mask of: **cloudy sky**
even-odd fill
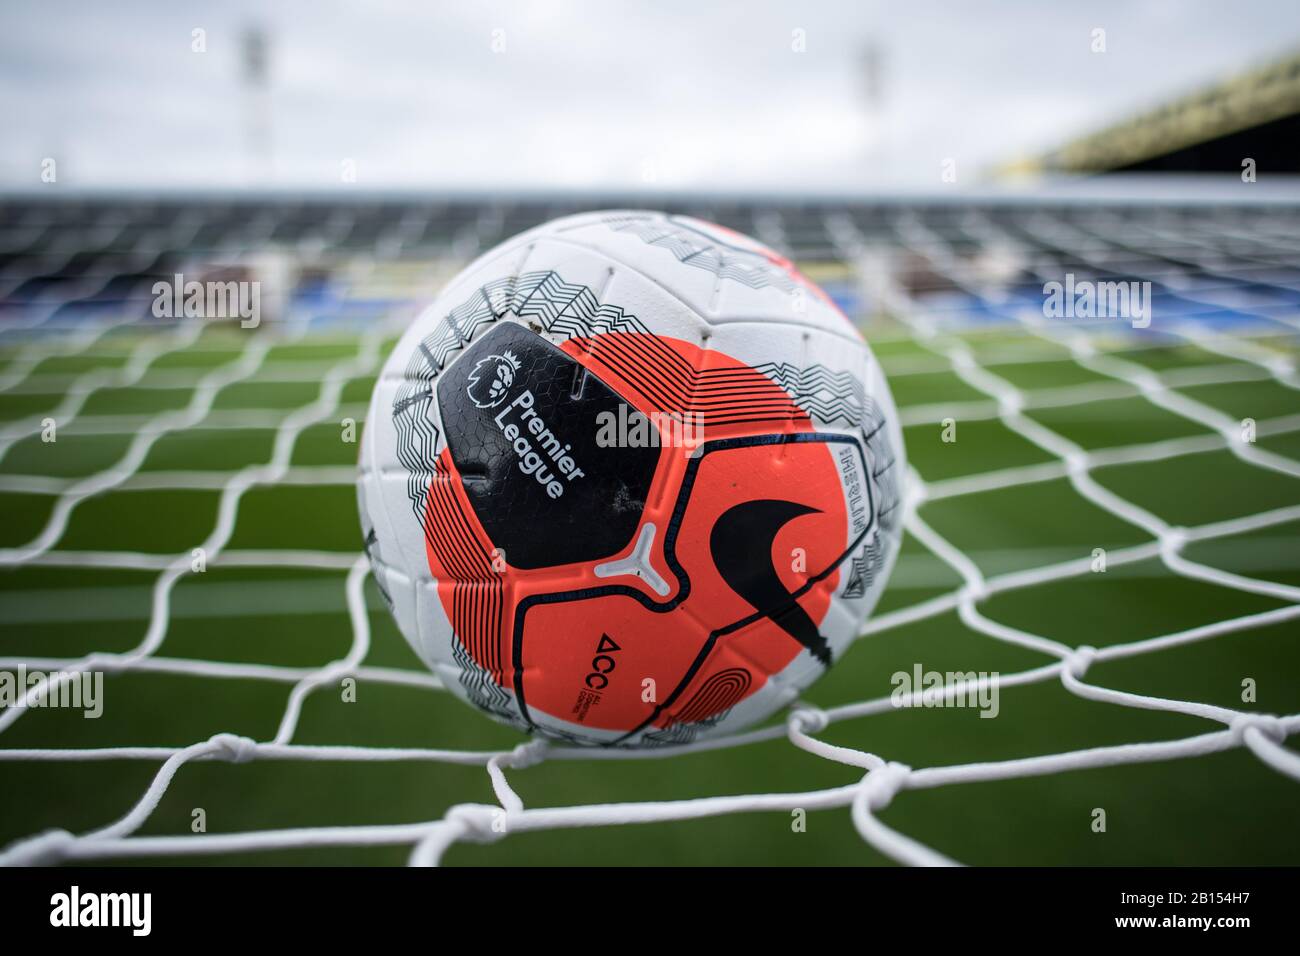
[[[938,182],[943,160],[954,159],[959,179],[969,182],[994,163],[1052,147],[1072,135],[1300,47],[1300,4],[1292,0],[1102,0],[1098,2],[809,0],[770,2],[539,0],[524,2],[190,2],[7,0],[0,9],[0,189],[39,187],[42,159],[55,158],[60,183],[86,187],[337,187],[354,175],[352,188],[864,190]],[[270,41],[265,87],[250,84],[243,69],[243,38],[254,27]],[[1092,52],[1098,28],[1105,30],[1105,52]]]

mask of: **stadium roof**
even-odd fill
[[[1003,173],[1049,172],[1084,173],[1152,168],[1188,171],[1207,168],[1206,153],[1194,148],[1217,142],[1227,144],[1236,161],[1252,154],[1250,147],[1264,142],[1269,124],[1300,118],[1300,52],[1283,59],[1234,77],[1082,137],[1035,160],[1010,164],[1002,169]],[[1182,158],[1162,163],[1159,158],[1178,155]],[[1249,136],[1251,130],[1261,130],[1260,136]],[[1287,171],[1295,170],[1293,157]]]

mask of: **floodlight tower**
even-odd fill
[[[867,38],[858,55],[858,66],[861,85],[860,89],[868,139],[866,148],[868,165],[878,169],[882,167],[888,139],[886,128],[884,82],[884,48],[880,41],[874,38]]]
[[[243,90],[246,145],[246,174],[249,181],[269,181],[274,173],[270,86],[270,47],[268,35],[261,26],[251,25],[242,31],[240,45],[240,77]]]

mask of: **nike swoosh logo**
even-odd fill
[[[716,520],[710,535],[710,551],[717,570],[730,588],[809,651],[824,666],[831,666],[830,647],[816,625],[781,581],[771,559],[772,544],[781,528],[796,517],[817,512],[815,508],[789,501],[772,499],[759,499],[744,502],[729,509]]]

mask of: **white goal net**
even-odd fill
[[[1213,566],[1187,555],[1194,545],[1300,522],[1300,503],[1192,526],[1175,523],[1095,480],[1094,469],[1127,463],[1193,461],[1197,455],[1226,450],[1251,469],[1300,480],[1300,463],[1255,440],[1300,432],[1300,412],[1260,418],[1247,438],[1241,419],[1179,391],[1180,386],[1263,380],[1300,393],[1295,356],[1271,341],[1281,331],[1300,334],[1300,310],[1267,316],[1269,332],[1154,317],[1154,329],[1222,358],[1222,363],[1162,372],[1113,355],[1114,321],[1052,320],[1024,302],[1004,309],[1025,339],[1047,343],[1089,374],[1088,383],[1026,389],[988,367],[959,324],[894,282],[902,256],[921,263],[975,301],[999,300],[969,260],[919,218],[900,213],[895,226],[903,246],[888,248],[862,232],[852,216],[829,212],[822,223],[838,254],[894,326],[879,341],[916,345],[915,368],[949,372],[980,395],[978,401],[901,404],[903,425],[939,428],[939,420],[996,421],[1049,456],[1047,461],[928,481],[917,470],[909,474],[907,534],[961,579],[951,591],[881,613],[869,621],[862,640],[954,613],[970,632],[1046,655],[1049,664],[913,692],[905,703],[915,707],[964,697],[994,681],[1008,694],[1025,685],[1052,681],[1089,702],[1202,717],[1208,729],[1193,736],[985,761],[909,767],[889,753],[828,743],[822,732],[841,722],[869,723],[901,703],[893,694],[821,708],[816,687],[778,723],[722,740],[649,751],[583,749],[534,741],[501,751],[309,744],[296,740],[305,700],[348,679],[441,693],[433,675],[366,663],[371,641],[364,553],[230,547],[242,503],[251,489],[351,484],[351,468],[292,464],[293,448],[307,429],[364,413],[343,397],[347,382],[378,371],[388,328],[365,331],[355,353],[312,375],[319,397],[294,409],[220,410],[213,402],[224,388],[266,378],[264,364],[271,349],[307,337],[307,326],[247,337],[239,358],[198,376],[176,372],[166,384],[190,392],[185,406],[148,416],[83,416],[83,405],[99,389],[158,382],[154,359],[198,340],[202,322],[181,322],[167,333],[132,339],[132,354],[117,369],[89,369],[70,380],[50,417],[62,431],[130,434],[126,451],[109,466],[84,477],[0,474],[3,492],[54,496],[53,508],[30,540],[0,550],[2,568],[128,569],[153,574],[150,619],[134,648],[77,656],[0,656],[0,672],[22,669],[47,675],[0,713],[0,754],[10,789],[25,786],[21,768],[34,762],[152,761],[158,770],[136,803],[111,824],[79,833],[58,829],[30,834],[0,850],[0,864],[21,865],[185,857],[307,847],[402,846],[416,865],[434,865],[459,841],[507,841],[519,833],[702,819],[730,814],[830,810],[849,814],[861,838],[894,861],[922,865],[953,865],[953,854],[886,825],[883,812],[913,791],[1119,765],[1193,759],[1241,747],[1273,770],[1300,781],[1300,757],[1285,741],[1300,729],[1300,713],[1278,714],[1113,689],[1089,679],[1098,663],[1163,652],[1300,619],[1300,587]],[[993,596],[1094,574],[1098,558],[1089,553],[992,576],[926,521],[931,504],[1062,479],[1083,499],[1141,532],[1147,541],[1104,554],[1109,570],[1157,559],[1172,576],[1270,599],[1276,607],[1134,641],[1088,646],[1003,623],[986,611]],[[429,820],[405,824],[316,826],[165,835],[141,832],[186,765],[202,761],[320,761],[355,765],[360,773],[377,761],[482,766],[497,802],[461,803]],[[346,655],[317,667],[246,663],[163,655],[177,585],[194,572],[196,560],[212,568],[327,570],[346,574],[344,589],[352,636]],[[109,675],[181,675],[221,682],[270,682],[284,687],[284,710],[275,734],[263,740],[226,732],[182,746],[8,747],[4,735],[89,672]],[[775,778],[766,792],[674,800],[555,806],[526,805],[511,783],[540,763],[587,764],[584,773],[598,774],[605,761],[661,761],[668,769],[680,754],[748,746],[781,738],[802,751],[861,772],[847,785],[803,791]],[[168,555],[58,547],[78,507],[94,497],[125,489],[200,489],[220,493],[215,522],[200,548]],[[1106,398],[1128,394],[1200,426],[1205,434],[1086,449],[1026,411]],[[252,422],[276,431],[270,461],[236,470],[141,470],[142,464],[163,437],[192,428],[246,427]],[[0,371],[0,394],[21,393],[48,358],[83,354],[132,325],[126,318],[49,336],[38,322]],[[1057,245],[1086,264],[1090,238],[1060,218],[1042,217],[1037,251]],[[986,246],[1032,256],[998,220],[972,211],[961,228]],[[0,454],[39,433],[42,421],[26,417],[0,426]],[[1197,252],[1196,237],[1180,237],[1186,255]],[[1206,245],[1203,267],[1213,271],[1215,247]],[[765,237],[781,242],[779,217]]]

